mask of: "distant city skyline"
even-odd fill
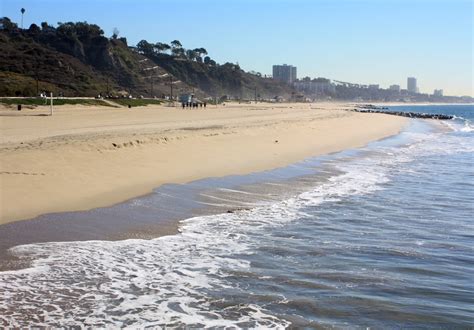
[[[301,82],[307,79],[316,80],[322,77],[311,77],[307,76],[303,77],[296,77],[296,73],[297,67],[290,65],[285,64],[281,65],[273,65],[273,78],[289,83],[297,82]],[[386,89],[399,92],[403,90],[407,91],[410,93],[421,93],[418,85],[417,84],[417,77],[407,77],[406,89],[401,88],[400,85],[396,84],[384,87],[377,84],[365,84],[346,82],[328,79],[328,81],[336,81],[339,83],[345,83],[358,85],[363,86],[370,89]],[[436,96],[443,96],[443,89],[434,89],[431,93],[427,91],[423,93]],[[287,68],[291,68],[295,74],[290,79],[290,74],[291,70],[287,72],[281,72]],[[278,72],[276,77],[275,72]]]
[[[390,85],[385,88],[377,84],[360,84],[328,79],[324,79],[306,76],[304,77],[297,77],[296,75],[297,67],[290,65],[285,64],[281,65],[273,65],[273,78],[283,81],[290,84],[294,84],[297,90],[312,93],[335,92],[334,88],[335,84],[354,85],[358,87],[366,88],[374,90],[385,89],[399,93],[404,92],[420,94],[421,93],[418,85],[416,77],[407,77],[406,88],[404,89],[397,84]],[[445,96],[443,89],[435,89],[431,92],[427,91],[421,94],[426,94],[439,97]]]
[[[370,85],[379,84],[383,89],[394,85],[405,86],[406,77],[416,77],[422,93],[432,93],[436,89],[443,89],[444,95],[465,95],[474,96],[472,48],[473,42],[473,3],[469,0],[389,0],[385,1],[365,0],[241,0],[155,0],[134,1],[126,0],[77,1],[57,0],[0,0],[0,16],[6,16],[21,25],[21,8],[25,8],[24,27],[45,21],[54,25],[58,22],[83,21],[100,25],[107,36],[111,36],[115,27],[133,45],[142,39],[152,42],[169,42],[177,38],[187,48],[204,47],[218,63],[237,62],[244,70],[272,74],[272,65],[280,63],[292,64],[298,68],[298,76],[323,77],[330,79]]]

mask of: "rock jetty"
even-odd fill
[[[379,113],[393,115],[406,117],[413,118],[431,119],[444,120],[450,120],[454,118],[454,116],[450,115],[439,114],[421,113],[412,112],[396,111],[391,111],[386,108],[382,108],[374,106],[375,105],[363,105],[356,108],[351,111],[366,113]]]

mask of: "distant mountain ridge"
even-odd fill
[[[135,96],[140,95],[147,97],[155,96],[160,97],[170,94],[173,87],[173,94],[193,92],[200,96],[221,97],[225,95],[236,98],[252,99],[256,97],[270,98],[279,95],[289,97],[293,91],[291,87],[283,83],[245,72],[237,64],[229,63],[219,65],[208,56],[204,48],[189,50],[184,49],[179,41],[175,40],[170,45],[162,43],[153,44],[143,40],[134,47],[129,47],[126,38],[118,38],[118,31],[110,38],[104,37],[104,32],[98,25],[81,22],[58,23],[56,28],[43,21],[40,26],[33,24],[27,29],[21,29],[8,18],[4,17],[0,19],[0,96],[33,96],[44,90],[67,96],[95,96],[99,94],[118,94],[129,93]]]

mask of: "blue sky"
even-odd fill
[[[441,88],[449,95],[473,95],[473,2],[469,0],[144,0],[0,0],[0,16],[7,16],[20,23],[20,8],[25,7],[24,26],[45,21],[51,24],[69,21],[85,21],[100,25],[108,36],[112,35],[113,27],[118,27],[121,36],[126,36],[130,44],[135,44],[143,38],[151,42],[168,42],[178,38],[186,48],[204,47],[217,62],[237,62],[246,70],[253,70],[270,75],[272,64],[292,64],[298,67],[298,76],[324,77],[345,81],[361,83],[379,83],[383,88],[396,83],[406,88],[406,76],[416,76],[422,92],[432,93],[434,88]]]

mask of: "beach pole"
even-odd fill
[[[50,116],[54,115],[53,114],[53,94],[51,91],[50,96]]]
[[[172,85],[173,81],[173,79],[171,75],[169,81],[170,91],[169,104],[170,108],[172,105],[172,101],[173,89]]]

